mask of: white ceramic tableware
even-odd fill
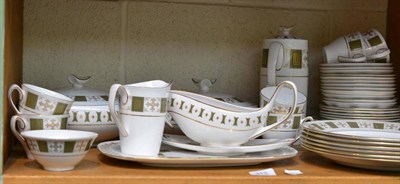
[[[72,86],[67,88],[59,89],[56,91],[67,96],[73,99],[74,101],[69,112],[70,117],[68,120],[68,129],[90,131],[97,133],[99,135],[96,139],[96,143],[116,138],[118,137],[118,129],[116,125],[112,120],[109,110],[108,103],[108,92],[103,91],[84,87],[91,77],[78,77],[73,74],[68,75],[68,80]]]
[[[321,63],[320,66],[323,67],[378,67],[393,66],[392,63]]]
[[[223,146],[238,146],[263,134],[269,130],[288,120],[293,114],[296,106],[297,98],[297,89],[294,83],[289,81],[285,81],[278,85],[277,89],[271,99],[272,102],[261,108],[250,108],[238,106],[227,103],[205,96],[188,92],[178,91],[171,91],[170,96],[170,100],[168,104],[168,110],[174,120],[179,126],[186,136],[204,146],[214,147]],[[292,105],[286,118],[271,125],[263,127],[268,117],[268,112],[271,111],[277,96],[284,86],[290,87],[293,91]]]
[[[171,85],[172,84],[159,80],[158,80],[144,82],[126,85],[115,84],[111,86],[109,97],[109,106],[111,115],[119,129],[122,153],[129,155],[154,157],[158,155],[160,149],[166,116],[167,108],[167,101]],[[119,103],[119,111],[117,114],[115,107],[116,95],[120,94]]]
[[[155,157],[139,157],[135,156],[127,155],[121,152],[120,143],[119,141],[110,141],[101,143],[97,146],[100,152],[107,156],[115,159],[128,161],[137,162],[141,164],[149,166],[162,167],[215,167],[238,166],[243,166],[256,165],[265,162],[270,162],[278,160],[281,160],[293,157],[297,155],[297,150],[288,146],[280,148],[273,150],[263,152],[247,153],[243,155],[237,156],[216,156],[200,154],[195,152],[190,151],[186,151],[176,148],[169,146],[168,147],[164,145],[161,149],[159,156]]]
[[[323,48],[323,52],[324,56],[323,58],[325,63],[349,62],[363,62],[367,61],[366,52],[365,53],[366,46],[362,39],[363,39],[361,34],[360,32],[356,32],[356,33],[349,34],[342,37],[337,38],[337,39],[328,45]]]
[[[377,146],[375,145],[361,144],[357,144],[350,142],[345,142],[340,140],[336,141],[337,139],[329,137],[325,139],[320,137],[315,137],[310,134],[311,133],[306,133],[302,132],[301,139],[301,141],[305,140],[312,141],[321,145],[329,146],[332,148],[340,148],[338,149],[344,148],[357,149],[360,151],[368,150],[369,151],[382,151],[387,152],[385,151],[400,153],[400,147],[390,146],[381,145]]]
[[[268,86],[275,86],[281,82],[286,81],[291,81],[295,83],[300,92],[307,96],[308,92],[308,68],[307,59],[308,41],[303,39],[299,39],[294,36],[290,35],[290,32],[293,27],[286,28],[284,27],[280,27],[280,34],[274,38],[270,39],[265,39],[264,44],[262,64],[261,70],[260,83],[261,88]]]
[[[306,149],[316,153],[324,157],[332,160],[340,164],[352,167],[367,169],[377,170],[390,171],[400,171],[400,160],[396,159],[384,159],[372,158],[356,156],[350,154],[344,155],[337,152],[333,152],[321,151],[323,150],[313,148],[306,145],[302,145],[302,147]]]
[[[329,100],[323,99],[322,102],[330,106],[342,107],[349,108],[373,108],[382,109],[394,107],[396,105],[396,101],[388,100],[375,100],[375,103],[374,100],[351,100],[351,99],[347,101],[333,100]]]
[[[363,39],[367,47],[366,48],[367,58],[368,60],[372,60],[375,62],[383,62],[388,63],[390,60],[390,51],[383,36],[380,33],[380,32],[375,29],[372,29],[362,33]]]
[[[392,83],[324,83],[322,82],[321,84],[322,88],[330,87],[333,88],[346,88],[350,87],[355,88],[373,88],[371,89],[380,88],[391,88],[396,86],[396,84]]]
[[[362,74],[389,74],[393,72],[393,70],[392,68],[388,69],[376,69],[376,70],[371,68],[371,69],[360,70],[354,69],[343,70],[339,69],[332,69],[330,70],[320,69],[320,73],[325,74],[355,74],[353,73]]]
[[[246,153],[267,151],[277,149],[292,144],[295,140],[294,138],[282,139],[256,139],[248,142],[240,146],[232,147],[208,147],[202,146],[198,143],[191,140],[187,137],[183,135],[178,135],[164,134],[163,139],[164,144],[183,149],[195,151],[206,154],[213,155],[229,156],[238,155],[242,155]]]
[[[263,138],[271,139],[286,138],[295,138],[296,133],[299,127],[300,122],[305,116],[305,110],[307,101],[305,96],[300,92],[298,92],[298,95],[296,107],[294,114],[289,120],[284,122],[265,134],[264,133]],[[270,125],[278,121],[280,121],[287,116],[290,108],[290,101],[292,101],[292,91],[286,88],[283,88],[281,93],[278,94],[277,98],[272,110],[268,114],[268,118],[266,124],[266,126]],[[273,94],[276,89],[273,85],[265,88],[261,90],[260,106],[264,106],[269,103],[271,98]]]
[[[305,130],[322,134],[337,137],[351,139],[373,141],[380,141],[400,143],[400,124],[398,123],[386,122],[362,120],[357,121],[353,120],[345,120],[325,121],[311,121],[300,124],[304,131]]]
[[[15,136],[19,141],[25,150],[25,151],[27,155],[28,159],[34,159],[31,152],[29,150],[28,146],[20,134],[21,132],[33,130],[53,130],[66,129],[67,125],[67,123],[68,115],[44,115],[26,114],[22,114],[18,115],[18,114],[12,117],[10,121],[10,126],[12,131]]]
[[[30,114],[53,115],[59,115],[68,114],[73,101],[72,99],[61,94],[56,92],[33,85],[29,84],[22,84],[20,88],[17,84],[13,84],[8,91],[8,98],[12,106],[17,114]],[[12,99],[12,95],[15,90],[19,93],[19,109],[17,108]]]
[[[65,171],[72,170],[85,156],[98,134],[91,132],[71,130],[34,130],[32,131],[26,131],[21,133],[22,137],[28,146],[32,154],[38,163],[42,165],[45,170],[52,171]]]

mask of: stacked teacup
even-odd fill
[[[58,161],[58,157],[62,157],[66,154],[72,154],[68,158],[79,156],[78,162],[82,159],[85,153],[95,139],[97,134],[77,132],[64,132],[60,129],[67,129],[67,123],[69,110],[73,102],[70,98],[56,92],[33,85],[29,84],[23,84],[20,86],[14,84],[9,88],[8,97],[10,102],[16,113],[12,118],[10,122],[11,129],[15,136],[21,143],[24,148],[29,159],[37,159],[38,162],[43,165],[46,170],[55,170],[53,171],[69,170],[73,168],[72,162],[64,163],[64,165],[60,165],[64,159]],[[19,103],[18,109],[13,100],[13,92],[18,91]],[[58,130],[57,134],[48,130]],[[79,144],[82,149],[76,148]],[[37,136],[30,137],[31,134]],[[49,162],[49,158],[54,161]],[[50,164],[54,162],[59,164]],[[27,134],[28,131],[33,133]]]
[[[375,28],[363,33],[357,32],[346,35],[337,39],[328,45],[323,48],[324,60],[325,63],[363,63],[367,62],[378,63],[388,63],[390,60],[390,50],[387,45],[385,41],[383,36]]]
[[[336,40],[324,48],[324,58],[326,63],[320,64],[322,104],[320,106],[320,117],[326,119],[362,119],[371,120],[400,121],[400,109],[397,105],[395,82],[395,78],[393,66],[390,62],[390,52],[384,39],[377,30],[373,29],[363,33],[356,33],[347,35]]]
[[[293,117],[286,121],[282,123],[262,136],[264,137],[262,138],[277,139],[295,138],[299,128],[300,123],[305,116],[306,98],[301,92],[297,92],[298,94],[297,102],[296,107],[294,111]],[[268,117],[266,122],[266,126],[273,124],[278,121],[280,121],[285,118],[291,109],[291,104],[293,100],[293,92],[287,88],[283,88],[281,93],[277,94],[276,102],[273,106],[272,110],[268,113]],[[271,99],[276,89],[276,86],[271,86],[262,89],[260,93],[261,93],[260,105],[262,107],[271,102]]]

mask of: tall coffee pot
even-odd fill
[[[265,39],[263,46],[263,55],[260,76],[260,87],[263,88],[266,86],[275,86],[281,82],[289,80],[295,83],[298,88],[300,92],[307,96],[308,86],[308,72],[307,59],[308,41],[303,39],[299,39],[294,36],[290,35],[290,31],[291,31],[293,27],[280,27],[280,34],[274,38],[270,39]]]

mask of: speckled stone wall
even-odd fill
[[[340,36],[348,33],[376,28],[385,36],[386,26],[386,10],[387,2],[378,0],[318,1],[313,4],[310,0],[292,1],[282,1],[281,7],[278,1],[269,1],[275,5],[271,8],[241,7],[133,1],[123,2],[119,1],[25,0],[24,21],[24,82],[34,84],[52,89],[68,86],[66,76],[70,73],[85,76],[89,75],[94,76],[87,86],[107,90],[114,83],[132,83],[154,79],[161,79],[174,82],[173,88],[194,91],[198,90],[190,78],[217,78],[217,82],[212,90],[216,92],[228,93],[258,104],[259,94],[259,74],[263,40],[277,35],[279,26],[284,25],[294,25],[293,35],[309,40],[309,106],[308,114],[316,114],[319,100],[319,83],[318,64],[322,62],[322,47]],[[353,6],[358,7],[353,10],[348,9]]]

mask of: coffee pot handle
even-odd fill
[[[289,110],[288,114],[283,120],[279,121],[276,122],[272,124],[262,128],[252,135],[249,139],[250,140],[254,139],[260,136],[270,129],[274,128],[280,124],[291,119],[293,115],[296,108],[297,102],[297,96],[298,96],[297,92],[297,88],[295,84],[293,82],[289,81],[282,81],[277,87],[271,99],[269,104],[268,104],[262,109],[271,109],[276,101],[276,99],[279,93],[284,86],[286,86],[290,88],[293,92],[293,99],[291,107]],[[267,113],[269,112],[264,112]]]
[[[115,99],[118,91],[123,88],[123,86],[119,84],[113,84],[110,89],[109,96],[109,107],[111,116],[113,120],[116,124],[121,134],[125,137],[129,135],[128,131],[126,129],[120,119],[118,114],[115,109]],[[120,103],[121,103],[125,100],[121,99]]]
[[[14,90],[18,90],[17,91],[19,95],[19,101],[23,100],[24,96],[23,90],[18,86],[19,85],[14,84],[12,85],[11,85],[8,91],[8,97],[9,101],[13,108],[16,112],[17,114],[21,114],[21,113],[16,106],[13,101],[12,96]]]
[[[268,74],[267,85],[270,85],[275,86],[276,84],[276,66],[278,62],[280,50],[283,49],[283,61],[285,57],[284,45],[280,42],[274,41],[269,45],[269,49],[267,61],[268,61],[267,70]]]

